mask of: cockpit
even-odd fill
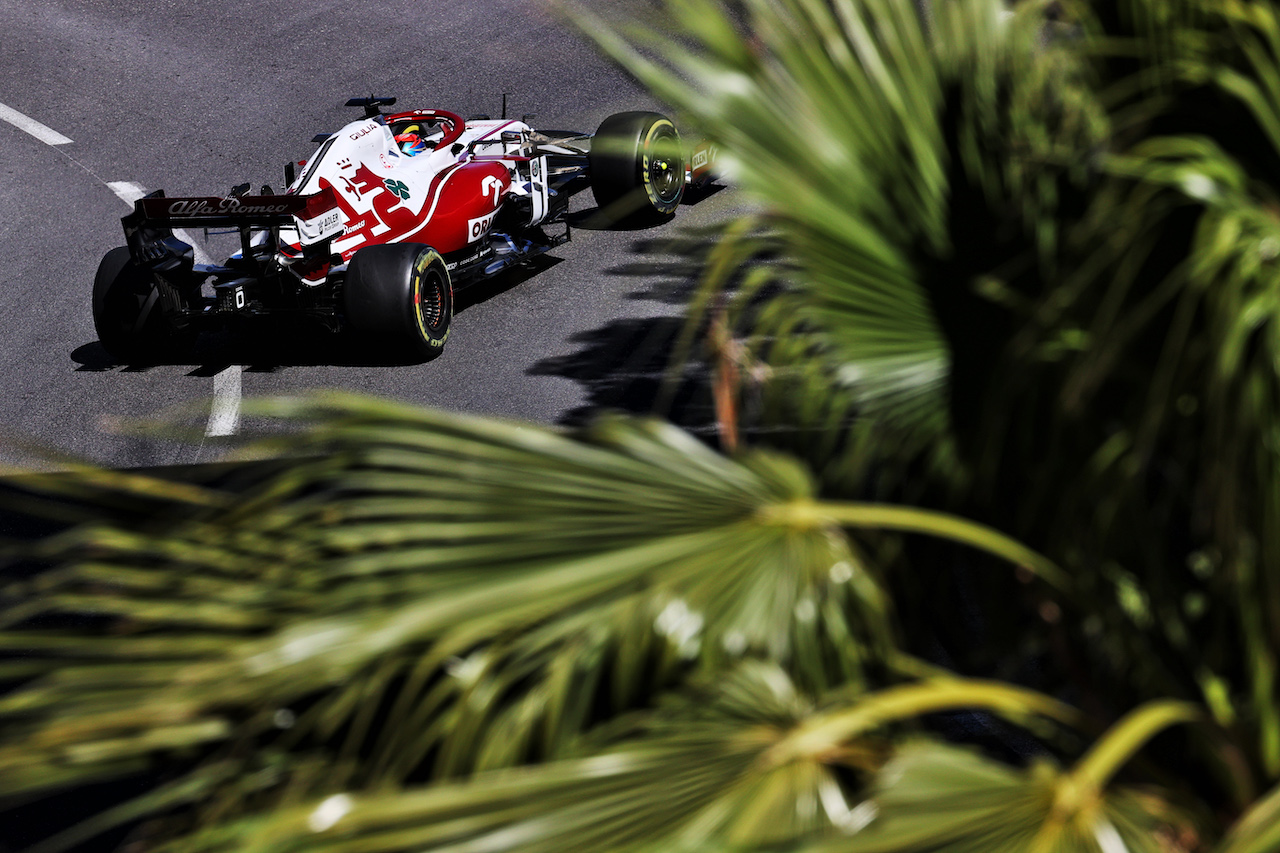
[[[444,129],[439,121],[414,119],[394,123],[390,128],[400,152],[411,157],[435,149],[438,143],[444,136]]]

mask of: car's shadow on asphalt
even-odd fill
[[[543,360],[533,365],[528,372],[533,375],[562,377],[577,382],[585,390],[585,403],[562,413],[558,420],[562,425],[574,426],[585,424],[602,411],[620,411],[638,415],[653,415],[664,418],[698,433],[714,434],[714,418],[707,372],[700,359],[694,358],[672,368],[671,354],[685,324],[680,317],[654,317],[615,320],[597,329],[575,335],[571,340],[578,348],[572,353]]]
[[[712,240],[706,235],[683,235],[674,237],[639,238],[630,245],[631,258],[606,270],[606,275],[635,280],[637,287],[625,295],[629,301],[653,303],[659,316],[615,319],[600,327],[574,335],[569,341],[578,346],[574,352],[536,362],[528,371],[529,375],[556,376],[576,381],[584,390],[584,404],[562,412],[557,421],[566,426],[583,425],[604,410],[662,417],[714,442],[716,430],[709,376],[702,354],[702,329],[695,329],[682,359],[680,353],[687,323],[683,310],[673,314],[672,306],[685,306],[691,298]]]
[[[570,212],[566,218],[570,227],[591,231],[641,231],[659,227],[674,217],[653,217],[646,215],[640,202],[629,205],[620,203],[608,208],[592,206]],[[686,190],[681,206],[694,206],[725,189],[723,185],[713,184],[700,188],[691,188]]]
[[[202,332],[193,344],[142,362],[125,363],[117,360],[97,341],[82,345],[69,353],[77,372],[145,372],[163,366],[179,366],[192,368],[187,375],[196,378],[213,376],[231,365],[243,365],[251,372],[264,372],[286,367],[325,366],[371,367],[422,364],[431,360],[406,360],[378,348],[375,343],[351,333],[329,331],[314,324],[264,324],[254,330]],[[455,292],[454,315],[507,292],[559,263],[563,259],[542,255],[491,279],[481,281]]]
[[[563,262],[563,258],[544,254],[532,258],[523,264],[513,267],[490,279],[483,279],[456,292],[454,300],[454,314],[462,313],[472,306],[484,303],[513,289],[527,281]]]
[[[355,367],[396,366],[423,363],[419,360],[408,360],[376,351],[369,343],[354,336],[313,329],[272,330],[270,339],[226,332],[200,333],[194,345],[142,361],[122,362],[114,359],[97,340],[77,348],[70,355],[78,372],[99,372],[116,371],[128,373],[148,372],[159,368],[176,366],[190,369],[187,375],[196,378],[212,376],[232,365],[242,365],[251,372],[266,372],[285,367],[321,366],[351,366]]]

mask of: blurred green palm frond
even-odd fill
[[[944,641],[948,658],[966,671],[991,666],[996,645],[1003,672],[1052,669],[1092,708],[1113,717],[1151,697],[1169,695],[1203,702],[1226,731],[1237,804],[1280,776],[1280,724],[1276,649],[1280,647],[1280,542],[1277,538],[1277,271],[1280,173],[1280,26],[1269,2],[1020,3],[1009,17],[995,2],[744,2],[732,13],[713,2],[672,3],[692,37],[678,44],[635,31],[625,40],[593,26],[600,43],[727,151],[732,180],[751,195],[782,255],[770,271],[783,293],[765,302],[750,288],[735,327],[753,364],[738,405],[763,414],[752,441],[786,447],[809,461],[828,490],[945,507],[1018,536],[1062,565],[1075,581],[1077,600],[1042,603],[1022,621],[1008,612],[1016,584],[963,583],[986,634],[978,645],[952,619],[953,602],[934,594],[970,570],[945,549],[881,549],[907,638]]]
[[[1115,602],[1098,612],[1107,635],[1128,648],[1122,659],[1148,661],[1121,676],[1139,692],[1201,696],[1224,725],[1248,727],[1245,752],[1257,759],[1263,780],[1280,776],[1280,720],[1276,708],[1276,649],[1280,644],[1280,614],[1270,605],[1280,594],[1276,444],[1280,280],[1277,193],[1280,176],[1280,26],[1268,4],[1201,4],[1183,20],[1174,56],[1148,52],[1145,62],[1164,71],[1162,95],[1147,132],[1107,156],[1108,181],[1098,192],[1078,238],[1091,249],[1082,268],[1067,279],[1057,303],[1045,303],[1032,330],[1075,335],[1078,346],[1057,356],[1060,373],[1013,369],[1006,390],[1052,381],[1057,392],[1054,408],[1042,417],[1061,426],[1053,443],[1028,442],[1023,464],[1063,473],[1047,477],[1040,518],[1025,512],[1010,529],[1068,565],[1070,548],[1105,565],[1095,578],[1096,596]],[[985,469],[997,472],[1014,413],[1027,412],[1016,391],[992,397]],[[1009,362],[1034,364],[1035,334],[1027,332]],[[987,478],[1005,490],[1021,478],[1008,468]]]
[[[258,412],[316,422],[310,430],[282,441],[299,463],[238,501],[141,532],[109,526],[78,528],[41,544],[31,553],[54,567],[5,588],[0,646],[23,655],[0,702],[0,797],[11,799],[172,766],[199,765],[153,799],[159,802],[199,801],[216,813],[235,813],[264,797],[420,782],[571,755],[590,728],[635,708],[696,672],[715,672],[744,657],[775,661],[805,690],[860,689],[895,669],[890,608],[873,574],[840,530],[842,525],[941,533],[1038,569],[1057,583],[1053,567],[991,531],[938,515],[900,508],[818,502],[802,469],[770,452],[752,452],[730,461],[669,425],[605,418],[581,436],[334,395],[263,403]]]
[[[1280,647],[1280,544],[1276,516],[1277,333],[1276,188],[1280,186],[1280,27],[1269,3],[1156,2],[1021,4],[1006,17],[999,3],[973,0],[931,4],[923,18],[908,1],[743,3],[736,18],[711,1],[674,4],[695,38],[691,47],[633,33],[629,42],[593,28],[603,46],[729,152],[732,178],[755,199],[785,252],[775,270],[786,293],[748,316],[761,336],[751,350],[776,380],[742,394],[775,406],[756,440],[797,450],[831,489],[940,506],[991,524],[1044,552],[1076,578],[1082,606],[1043,610],[1071,641],[1052,653],[1059,668],[1091,675],[1073,680],[1113,716],[1148,697],[1170,695],[1204,701],[1223,725],[1247,727],[1240,746],[1264,781],[1280,776],[1276,648]],[[923,593],[946,580],[928,567],[952,563],[935,551],[886,577],[913,581],[894,591],[910,637],[947,623],[947,605]],[[1041,621],[1022,627],[1002,609],[1015,585],[977,585],[990,638],[1037,668],[1050,652]],[[982,651],[964,667],[991,665]]]
[[[519,769],[481,773],[468,780],[399,791],[337,794],[195,833],[162,848],[173,853],[211,853],[223,850],[270,851],[391,851],[469,849],[543,851],[570,849],[581,851],[647,849],[656,844],[690,850],[717,843],[744,849],[834,837],[865,828],[871,807],[848,803],[851,783],[864,783],[895,754],[885,728],[904,725],[923,713],[982,706],[1021,720],[1039,715],[1070,722],[1076,713],[1049,698],[1006,686],[951,679],[907,685],[850,699],[840,690],[824,701],[805,695],[775,664],[746,660],[709,679],[701,676],[684,693],[669,696],[653,710],[590,737],[586,755]]]
[[[1096,795],[1087,808],[1069,812],[1060,805],[1070,781],[1045,763],[1023,772],[954,746],[925,743],[903,747],[882,773],[890,781],[868,801],[866,828],[849,839],[812,848],[827,853],[910,853],[945,850],[949,853],[985,853],[989,851],[1075,853],[1128,850],[1132,853],[1162,853],[1170,849],[1170,839],[1187,822],[1157,797],[1124,787]]]
[[[1270,853],[1280,848],[1280,787],[1277,787],[1256,802],[1252,808],[1237,822],[1217,849],[1215,853]]]
[[[86,776],[155,748],[177,748],[234,738],[241,714],[248,732],[270,731],[271,716],[297,702],[307,705],[287,738],[344,736],[351,751],[378,741],[369,718],[383,696],[405,723],[419,719],[412,745],[390,737],[380,744],[374,777],[404,778],[430,757],[445,775],[561,751],[601,707],[623,709],[645,698],[681,667],[759,653],[788,664],[816,684],[854,679],[888,647],[887,605],[872,577],[833,524],[787,525],[768,522],[761,509],[813,498],[807,478],[796,466],[763,453],[732,463],[671,428],[614,421],[599,423],[585,442],[532,428],[347,400],[277,404],[276,413],[329,418],[293,450],[318,458],[285,502],[273,488],[230,509],[146,534],[108,528],[78,529],[43,545],[37,554],[61,567],[6,590],[4,645],[39,655],[28,667],[46,672],[0,701],[10,736],[0,758],[7,793],[63,784],[48,768],[73,753]],[[115,636],[34,630],[49,618],[109,624]],[[511,705],[490,720],[469,719],[460,708],[500,697]]]
[[[816,801],[821,788],[839,789],[831,771],[818,762],[771,764],[764,758],[813,707],[779,668],[747,661],[683,697],[673,696],[641,719],[627,722],[627,737],[618,745],[597,736],[589,754],[522,769],[483,773],[469,780],[421,788],[318,799],[178,840],[168,848],[173,851],[357,849],[371,851],[484,848],[495,850],[611,850],[643,845],[684,830],[699,837],[726,831],[751,841],[791,841],[831,827]],[[870,770],[878,760],[875,746],[849,750],[844,762]],[[811,807],[795,807],[797,798]]]
[[[797,285],[760,331],[778,342],[809,326],[821,332],[821,342],[788,359],[775,343],[770,363],[785,369],[801,362],[827,361],[825,381],[804,386],[816,396],[852,388],[860,412],[911,424],[928,443],[948,441],[947,418],[959,356],[948,341],[983,319],[983,306],[970,293],[979,278],[1001,269],[1020,275],[1054,263],[1062,236],[1059,198],[1065,186],[1088,175],[1091,151],[1104,137],[1105,114],[1083,91],[1084,63],[1072,52],[1053,45],[1033,50],[1038,4],[1006,21],[997,2],[938,3],[926,26],[911,3],[882,0],[855,3],[743,2],[748,33],[715,1],[687,0],[671,7],[697,40],[695,52],[641,32],[632,34],[635,43],[666,60],[656,63],[600,25],[586,28],[610,53],[687,116],[696,129],[721,145],[731,180],[760,200],[796,271],[786,278]]]

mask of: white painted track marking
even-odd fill
[[[123,181],[114,181],[107,183],[108,188],[112,190],[121,200],[130,205],[145,195],[145,190],[138,183]]]
[[[212,407],[205,432],[206,436],[227,436],[237,432],[240,418],[239,409],[241,390],[242,366],[234,365],[225,369],[214,376],[214,395]]]
[[[234,435],[239,430],[242,366],[234,365],[221,371],[214,376],[213,402],[205,432],[207,437]],[[123,202],[131,205],[146,194],[145,188],[135,182],[115,181],[106,184]],[[192,245],[196,263],[211,264],[211,260],[188,233],[181,229],[173,229],[173,233],[182,241]]]
[[[70,138],[66,137],[37,121],[5,105],[0,102],[0,119],[12,125],[49,145],[64,145],[74,142]]]

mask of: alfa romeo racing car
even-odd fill
[[[238,322],[294,316],[316,319],[335,332],[349,328],[385,352],[420,361],[437,354],[448,338],[455,289],[494,276],[569,240],[568,210],[571,197],[590,186],[600,207],[620,218],[664,218],[676,211],[687,185],[710,181],[713,150],[704,145],[692,152],[688,169],[679,133],[668,118],[653,112],[626,112],[608,117],[593,134],[535,130],[523,120],[466,119],[440,108],[382,114],[395,98],[352,98],[346,105],[364,108],[364,117],[314,140],[321,144],[308,160],[285,166],[286,190],[276,195],[266,186],[255,196],[244,183],[223,197],[167,197],[159,190],[136,201],[132,212],[122,219],[127,245],[108,251],[98,267],[91,303],[101,345],[123,363],[151,358],[201,330]],[[174,233],[190,227],[238,232],[240,248],[220,265],[195,264],[193,247]]]

